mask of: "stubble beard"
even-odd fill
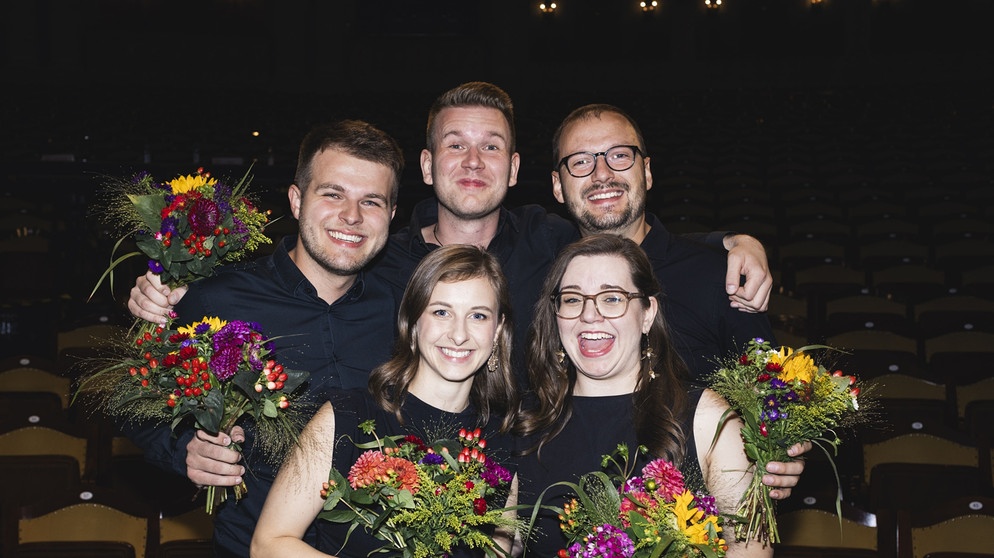
[[[596,214],[588,209],[585,202],[586,198],[604,187],[595,187],[587,188],[576,200],[566,194],[567,190],[563,188],[563,194],[567,207],[580,229],[589,233],[616,233],[634,223],[644,210],[644,202],[639,200],[632,196],[632,188],[626,183],[617,181],[606,184],[610,188],[624,189],[629,202],[620,211],[616,210],[606,213]],[[642,211],[636,211],[636,206],[641,206]]]

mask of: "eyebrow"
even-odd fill
[[[453,305],[447,302],[443,301],[431,301],[428,306],[442,306],[448,308],[453,308]],[[484,305],[477,305],[470,308],[472,310],[484,310],[491,313],[495,313],[495,310],[488,306]]]
[[[441,139],[442,141],[450,137],[454,136],[460,138],[468,134],[461,130],[453,130],[444,133]],[[489,130],[485,132],[488,139],[495,137],[499,138],[506,143],[507,139],[504,134],[498,131],[493,130]]]
[[[601,291],[608,290],[618,290],[627,292],[629,290],[619,285],[609,284],[601,284],[600,287]],[[562,291],[567,290],[571,290],[579,292],[583,292],[579,285],[562,285],[559,290]]]
[[[323,183],[315,186],[315,191],[318,192],[326,190],[331,190],[345,194],[351,193],[349,189],[338,184],[332,183]],[[378,199],[388,204],[388,199],[385,195],[374,192],[368,192],[360,195],[365,199]]]

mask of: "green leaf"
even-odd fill
[[[152,194],[142,195],[128,194],[128,197],[134,205],[145,226],[151,231],[159,231],[162,223],[161,211],[167,206],[164,197],[160,194]]]
[[[336,523],[350,523],[357,518],[357,513],[349,509],[341,510],[333,509],[327,510],[319,512],[318,518]]]
[[[278,415],[278,408],[275,403],[271,400],[267,398],[262,400],[263,408],[262,412],[265,417],[272,418],[276,418]]]

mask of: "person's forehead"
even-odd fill
[[[464,106],[460,107],[448,107],[440,111],[436,117],[436,128],[441,134],[460,133],[486,133],[508,137],[510,130],[510,125],[501,111],[493,107],[479,106]]]
[[[337,184],[344,187],[350,187],[375,193],[389,193],[392,188],[393,172],[390,167],[382,163],[366,160],[339,149],[329,148],[315,154],[313,168],[315,172],[312,178],[313,183],[320,185],[327,183]]]
[[[596,116],[592,115],[575,121],[566,127],[562,136],[561,147],[566,148],[570,151],[577,150],[600,149],[622,144],[629,145],[637,145],[637,134],[629,122],[623,117],[615,113],[604,112]]]

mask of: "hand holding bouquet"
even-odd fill
[[[417,436],[399,436],[383,438],[357,447],[368,448],[352,466],[347,478],[333,468],[322,494],[326,501],[320,519],[360,526],[385,543],[383,548],[405,558],[421,558],[447,555],[458,545],[483,550],[488,557],[504,553],[487,531],[497,528],[516,528],[517,520],[504,516],[503,503],[507,497],[512,476],[510,472],[485,455],[486,441],[480,437],[480,430],[461,429],[457,440],[439,440],[429,446]],[[366,421],[359,426],[368,434],[373,434],[374,421]]]
[[[742,433],[746,455],[755,465],[753,480],[743,497],[737,514],[741,519],[734,530],[739,539],[757,539],[764,542],[779,542],[773,503],[769,495],[770,488],[761,483],[770,461],[790,461],[787,451],[792,445],[809,440],[826,451],[831,448],[830,460],[840,441],[834,429],[860,421],[857,399],[861,388],[855,387],[855,377],[845,375],[840,371],[830,372],[811,358],[810,351],[830,347],[815,345],[802,347],[795,350],[786,346],[774,351],[768,342],[757,338],[750,342],[745,353],[718,370],[712,377],[711,388],[724,397],[744,422]]]
[[[83,381],[80,392],[100,399],[101,407],[110,415],[133,420],[169,421],[173,429],[187,421],[192,421],[194,426],[214,434],[228,432],[244,416],[253,417],[256,431],[256,445],[266,456],[275,460],[288,452],[306,418],[291,413],[291,393],[307,379],[308,372],[287,370],[273,358],[271,341],[263,335],[258,324],[205,317],[199,321],[173,330],[155,326],[154,330],[140,333],[125,350],[126,356],[105,367]],[[223,501],[227,493],[208,486],[207,511],[211,512],[216,501]],[[236,499],[244,495],[244,486],[234,488]]]
[[[631,476],[629,469],[629,450],[625,444],[620,444],[616,453],[622,459],[621,464],[612,456],[604,456],[604,466],[612,461],[621,473],[612,477],[600,471],[585,474],[577,484],[563,483],[573,489],[577,497],[566,503],[560,513],[560,528],[572,544],[559,553],[560,558],[617,558],[702,557],[715,558],[724,556],[727,546],[721,537],[722,521],[715,506],[714,498],[705,494],[695,494],[685,488],[682,473],[669,461],[662,459],[653,460],[642,469],[641,476]]]

